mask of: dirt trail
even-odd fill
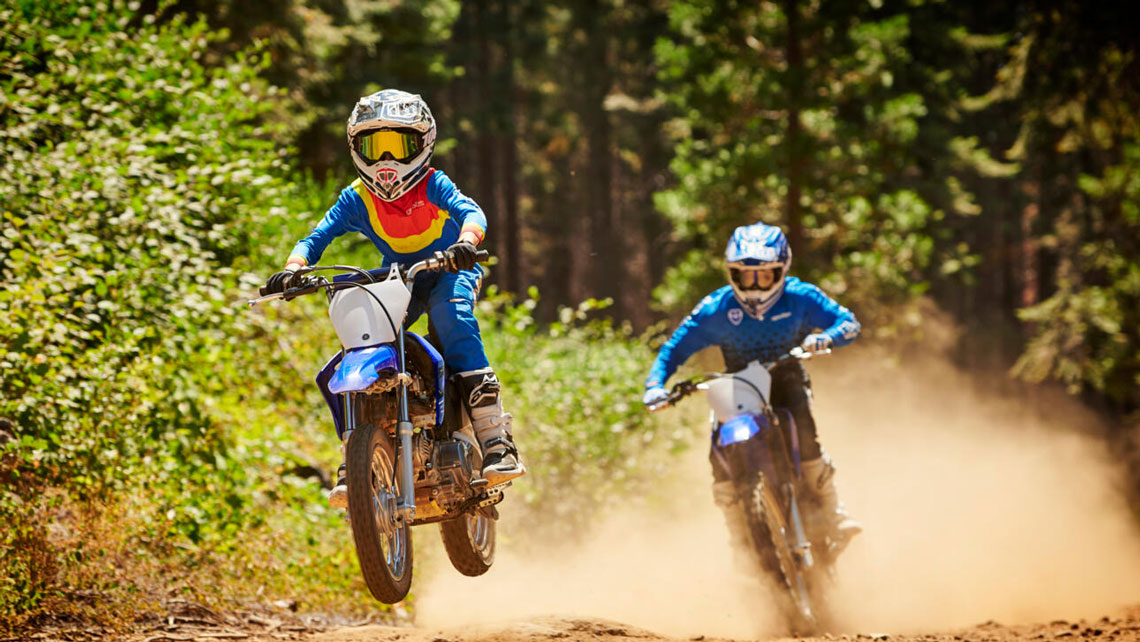
[[[119,639],[125,642],[206,642],[216,640],[242,640],[248,642],[432,642],[579,642],[730,642],[759,639],[779,642],[793,639],[773,637],[730,638],[700,635],[680,637],[665,635],[653,630],[598,618],[566,617],[542,617],[519,619],[505,624],[446,628],[377,626],[333,626],[319,616],[299,618],[284,612],[262,618],[238,618],[228,614],[207,618],[172,618],[173,625],[163,625]],[[810,642],[862,641],[917,642],[1140,642],[1140,607],[1132,607],[1109,617],[1012,625],[989,621],[971,626],[926,633],[890,634],[879,632],[848,633],[801,639]],[[99,633],[66,628],[38,633],[31,639],[47,642],[104,639]],[[24,638],[3,638],[4,642],[24,642]]]
[[[721,639],[701,636],[682,638],[670,638],[646,630],[604,620],[569,618],[541,618],[522,621],[503,627],[472,630],[438,630],[406,629],[374,626],[332,631],[307,638],[307,642],[370,642],[374,641],[409,642],[540,642],[548,640],[563,642],[617,642],[624,639],[645,642],[672,640],[715,642]],[[1075,642],[1140,642],[1140,618],[1121,616],[1078,621],[1056,620],[1049,623],[1011,626],[988,622],[971,627],[930,634],[892,635],[878,633],[841,635],[804,639],[821,641],[850,640],[888,640],[892,642],[1005,642],[1038,641]]]
[[[886,355],[853,350],[810,364],[817,394],[816,413],[824,445],[837,463],[839,492],[865,529],[841,558],[831,602],[843,630],[897,634],[949,630],[991,620],[1016,624],[1103,616],[1140,602],[1140,530],[1125,505],[1118,468],[1094,432],[1096,420],[1063,395],[1014,400],[976,383],[944,362],[913,357],[896,364]],[[710,500],[708,462],[702,448],[694,448],[679,465],[670,491],[677,499],[649,510],[616,505],[583,542],[569,548],[552,541],[526,547],[526,523],[512,523],[510,505],[504,505],[504,541],[494,568],[484,578],[462,578],[443,562],[416,578],[416,624],[433,630],[499,624],[493,617],[517,619],[555,615],[607,619],[681,638],[700,636],[747,639],[780,635],[781,626],[762,592],[741,586],[721,516]],[[496,594],[496,607],[488,609],[471,597],[488,590]],[[679,422],[704,421],[698,398],[690,415],[676,414]]]
[[[979,390],[968,377],[939,362],[891,364],[888,357],[853,350],[839,359],[813,364],[820,432],[838,467],[840,493],[866,529],[841,558],[831,602],[845,634],[820,639],[919,642],[1140,642],[1140,608],[1125,609],[1140,603],[1140,530],[1126,508],[1118,467],[1095,434],[1097,421],[1063,396],[1010,400],[995,390]],[[290,633],[288,638],[313,642],[497,642],[657,640],[778,640],[782,627],[762,592],[745,586],[727,549],[727,533],[708,492],[708,464],[699,448],[677,465],[677,479],[661,480],[676,497],[651,511],[616,504],[592,533],[573,545],[526,541],[526,518],[506,505],[496,566],[482,578],[462,578],[439,557],[436,534],[424,531],[416,540],[419,573],[415,586],[415,629],[369,626]],[[255,629],[244,631],[252,640],[284,638]],[[700,421],[700,413],[677,414],[677,422]]]

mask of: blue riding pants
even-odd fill
[[[452,373],[466,372],[489,367],[489,362],[486,356],[474,310],[476,300],[481,287],[483,272],[481,266],[477,268],[453,273],[444,271],[422,273],[416,277],[412,291],[412,296],[405,323],[405,328],[414,323],[423,313],[427,313],[436,334],[445,364]]]

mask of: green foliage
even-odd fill
[[[274,85],[289,89],[289,108],[276,113],[278,120],[287,120],[294,129],[293,137],[308,155],[308,166],[323,173],[329,169],[352,171],[344,146],[344,121],[358,97],[390,86],[426,93],[450,80],[459,72],[445,64],[442,43],[449,37],[460,7],[456,0],[427,0],[420,2],[355,1],[351,0],[285,0],[269,3],[252,3],[239,0],[201,0],[187,10],[207,21],[213,31],[224,32],[227,36],[212,43],[211,53],[232,54],[255,44],[263,48],[268,62],[262,76]]]
[[[397,85],[426,94],[440,119],[439,160],[492,217],[490,243],[507,267],[492,277],[518,291],[540,284],[521,302],[493,291],[479,307],[488,354],[502,378],[531,475],[515,485],[503,513],[525,513],[545,534],[574,532],[616,494],[648,495],[692,434],[645,415],[637,402],[652,350],[646,337],[600,317],[610,312],[646,327],[649,290],[661,312],[679,314],[724,281],[720,256],[731,228],[758,220],[783,224],[797,245],[794,270],[857,310],[868,334],[888,337],[918,329],[920,302],[930,297],[962,319],[964,353],[976,362],[985,335],[1020,322],[1025,349],[1013,372],[1034,381],[1055,379],[1126,414],[1140,408],[1140,149],[1137,52],[1123,8],[1066,1],[1042,8],[938,2],[794,3],[684,0],[668,3],[431,0],[419,3],[294,0],[265,6],[224,0],[169,4],[152,16],[131,2],[22,1],[0,7],[0,416],[0,619],[6,626],[48,610],[114,618],[158,609],[154,595],[184,594],[208,601],[304,596],[304,608],[374,609],[360,583],[344,524],[303,470],[337,465],[337,442],[312,376],[336,343],[316,298],[249,311],[240,303],[319,217],[344,181],[294,177],[296,166],[349,174],[342,120],[356,96]],[[337,262],[371,265],[378,259],[368,242],[345,240],[334,248]]]
[[[119,4],[53,3],[0,11],[0,50],[10,53],[0,67],[0,211],[4,224],[0,256],[0,416],[12,422],[13,441],[3,448],[0,493],[0,573],[0,617],[10,622],[45,608],[64,608],[57,599],[73,591],[106,586],[106,577],[91,574],[91,556],[139,547],[181,567],[204,568],[250,543],[237,535],[268,530],[272,505],[317,497],[312,487],[297,488],[279,479],[297,450],[281,425],[238,431],[254,410],[282,394],[258,360],[280,367],[282,359],[266,359],[249,339],[261,332],[258,321],[246,316],[239,299],[254,288],[247,277],[255,234],[265,222],[280,217],[295,190],[284,178],[287,143],[271,115],[280,107],[279,94],[257,76],[265,60],[254,50],[205,66],[211,37],[204,25],[173,14],[160,21]],[[106,531],[104,542],[55,537],[44,525],[50,522],[78,532],[95,532],[106,515],[101,506],[120,516],[119,528]]]
[[[1124,414],[1140,408],[1140,182],[1140,120],[1132,106],[1140,99],[1137,50],[1122,6],[1096,12],[1078,2],[1063,2],[1050,12],[1024,15],[1019,25],[1025,36],[1010,46],[1008,67],[989,96],[1013,104],[1020,130],[1008,154],[1025,167],[1021,177],[1041,199],[1031,206],[1036,259],[1057,265],[1046,287],[1038,287],[1018,316],[1025,322],[1029,341],[1013,372],[1032,381],[1059,379],[1073,392],[1089,393]]]
[[[1136,253],[1140,227],[1137,205],[1140,199],[1140,143],[1128,142],[1121,147],[1121,163],[1104,168],[1103,177],[1081,176],[1081,187],[1093,203],[1088,214],[1093,228],[1100,232],[1091,238],[1079,233],[1079,228],[1067,225],[1060,228],[1062,242],[1078,248],[1075,259],[1065,261],[1058,290],[1042,302],[1021,310],[1018,316],[1035,330],[1024,353],[1015,366],[1014,373],[1032,381],[1054,378],[1064,382],[1073,393],[1087,389],[1096,390],[1122,409],[1140,407],[1140,257]]]
[[[897,326],[893,306],[907,303],[929,287],[929,278],[943,265],[952,264],[951,274],[971,262],[959,244],[938,242],[946,233],[940,229],[953,196],[970,201],[959,183],[956,195],[950,195],[944,177],[924,173],[927,158],[949,148],[949,139],[929,135],[922,127],[931,122],[931,107],[945,108],[941,98],[929,96],[930,70],[912,59],[908,43],[918,11],[881,11],[868,4],[827,7],[797,6],[795,34],[786,10],[790,3],[726,4],[697,0],[670,5],[671,37],[658,40],[657,52],[663,96],[681,115],[672,167],[678,186],[657,196],[657,207],[672,221],[675,237],[691,242],[706,255],[719,256],[732,228],[759,220],[784,226],[796,248],[794,270],[851,303],[870,324],[888,332]],[[695,301],[685,284],[716,280],[717,262],[686,260],[673,269],[655,295],[663,307],[676,311]],[[794,59],[789,38],[801,40],[802,60]]]
[[[479,310],[488,357],[504,385],[504,405],[512,414],[524,462],[536,473],[523,478],[513,488],[503,511],[517,511],[520,497],[530,508],[527,521],[528,539],[539,543],[554,535],[561,537],[580,535],[613,498],[652,496],[657,480],[668,475],[669,454],[681,451],[694,441],[688,429],[669,428],[645,411],[640,402],[644,379],[655,352],[626,325],[616,326],[609,320],[591,319],[591,312],[608,307],[609,302],[587,300],[575,308],[561,307],[558,321],[544,327],[535,323],[533,312],[537,305],[537,290],[519,304],[493,291],[480,303]]]

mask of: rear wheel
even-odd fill
[[[496,526],[495,521],[485,510],[481,509],[471,513],[467,513],[457,518],[440,523],[441,536],[449,558],[456,570],[467,576],[478,576],[487,572],[493,564],[495,552]]]
[[[399,495],[396,483],[394,450],[387,434],[374,424],[369,423],[358,427],[351,434],[346,447],[346,459],[348,494],[348,510],[355,546],[363,577],[372,595],[379,601],[391,604],[404,599],[410,589],[413,559],[408,523],[397,515],[397,500]]]

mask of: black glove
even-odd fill
[[[460,241],[450,246],[447,251],[449,258],[449,270],[455,272],[473,269],[477,263],[476,255],[477,251],[474,245],[466,241]]]
[[[283,270],[273,274],[267,279],[266,284],[258,290],[262,296],[283,292],[290,287],[297,285],[296,271]]]

